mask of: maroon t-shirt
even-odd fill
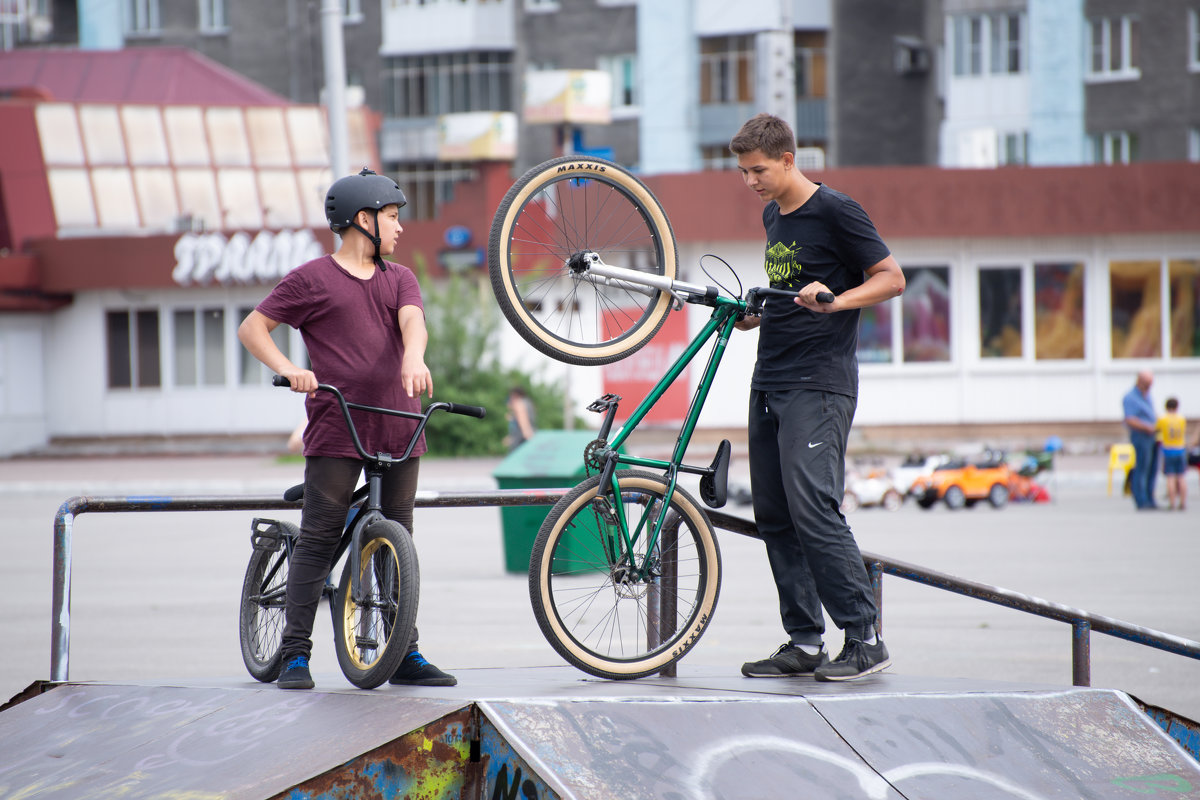
[[[400,376],[404,348],[397,313],[404,306],[423,307],[418,281],[409,269],[396,263],[364,280],[355,277],[338,265],[330,255],[306,263],[286,274],[256,309],[267,318],[299,329],[318,381],[339,388],[348,401],[385,408],[421,412],[420,399],[406,396]],[[334,396],[326,392],[318,392],[306,399],[308,421],[304,435],[304,456],[358,457]],[[415,420],[352,410],[352,417],[365,450],[370,453],[402,454],[415,430]],[[411,453],[415,458],[426,451],[423,435]]]

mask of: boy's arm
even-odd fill
[[[427,391],[431,399],[433,395],[433,382],[431,374],[424,361],[424,357],[428,339],[423,310],[419,306],[407,305],[400,308],[397,316],[404,346],[404,353],[401,370],[401,378],[404,391],[408,397],[418,397]]]
[[[279,349],[270,334],[280,323],[267,317],[256,310],[252,310],[238,327],[238,338],[248,352],[270,369],[288,379],[294,392],[307,393],[316,391],[318,381],[313,371],[296,367]]]
[[[816,299],[817,293],[829,291],[828,287],[816,280],[802,288],[795,302],[799,305],[821,313],[830,313],[843,310],[872,306],[902,294],[905,288],[906,282],[900,266],[894,257],[890,254],[882,260],[864,271],[868,278],[863,283],[836,296],[833,303],[819,303]]]

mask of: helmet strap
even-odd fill
[[[356,222],[357,216],[355,214],[355,221],[351,221],[351,226],[360,232],[370,240],[373,244],[374,249],[373,260],[376,266],[382,271],[386,271],[387,268],[381,256],[381,238],[378,234],[379,228],[379,222],[378,220],[379,210],[374,208],[373,212],[375,233],[373,234],[365,229]]]

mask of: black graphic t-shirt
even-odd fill
[[[796,290],[818,280],[837,295],[864,282],[864,271],[890,255],[866,212],[854,199],[821,184],[808,202],[790,214],[782,215],[775,201],[764,208],[763,219],[766,236],[765,268],[772,287]],[[820,315],[795,304],[790,298],[770,297],[765,301],[759,333],[758,356],[751,387],[758,390],[813,388],[856,397],[858,384],[857,345],[860,312],[856,309]]]

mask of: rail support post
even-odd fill
[[[1085,620],[1076,620],[1072,625],[1072,658],[1073,686],[1090,686],[1090,641],[1091,623]]]

